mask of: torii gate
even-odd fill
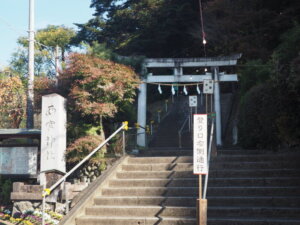
[[[216,115],[216,139],[217,145],[222,146],[221,112],[220,89],[219,82],[237,82],[238,80],[237,74],[227,74],[219,72],[219,66],[235,66],[242,55],[243,54],[237,54],[230,56],[222,57],[200,58],[149,58],[144,61],[144,68],[147,75],[142,81],[143,83],[139,86],[138,103],[138,122],[142,127],[146,127],[147,96],[147,83],[196,83],[203,82],[203,80],[210,79],[214,80],[214,104]],[[208,73],[201,75],[183,74],[183,67],[211,67],[212,73]],[[173,68],[173,75],[157,75],[147,74],[147,68]],[[141,128],[138,131],[139,135],[137,135],[137,145],[145,147],[146,145],[146,135]]]

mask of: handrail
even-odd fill
[[[43,191],[43,216],[44,215],[45,201],[46,196],[51,194],[52,191],[59,185],[66,180],[67,176],[68,177],[77,169],[84,163],[89,159],[100,149],[117,134],[122,130],[128,130],[128,122],[126,121],[127,122],[123,122],[122,126],[119,128],[104,141],[89,154],[80,162],[75,166],[67,173],[60,179],[54,184],[49,188],[45,188]],[[44,225],[44,216],[43,217],[42,225],[43,223]],[[124,135],[123,133],[123,137],[124,139]]]
[[[203,194],[203,199],[206,199],[207,187],[208,183],[209,167],[211,155],[212,145],[213,136],[214,132],[214,119],[212,119],[212,122],[210,135],[209,144],[208,153],[208,157],[207,162],[208,172],[205,177],[205,180]]]
[[[181,127],[178,132],[179,144],[179,148],[182,148],[182,144],[181,137],[182,132],[188,120],[189,122],[190,120],[190,116],[188,115],[183,123],[183,125]],[[189,123],[190,125],[190,122]]]
[[[121,124],[123,125],[118,129],[103,142],[97,147],[88,155],[79,163],[74,167],[59,180],[49,188],[50,193],[62,182],[78,168],[84,163],[92,156],[101,148],[110,140],[126,126],[125,124]]]

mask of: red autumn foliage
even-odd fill
[[[69,56],[66,62],[66,68],[62,73],[60,77],[61,86],[68,89],[68,95],[74,106],[74,109],[82,113],[82,115],[92,115],[97,117],[101,115],[105,117],[112,117],[119,109],[119,104],[126,102],[133,102],[136,88],[138,87],[139,79],[136,73],[130,67],[105,60],[89,55],[75,53]]]
[[[0,127],[5,128],[19,128],[20,124],[26,113],[26,94],[21,79],[18,77],[5,77],[0,79],[0,106],[1,104],[0,111]]]

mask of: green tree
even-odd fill
[[[288,0],[284,1],[278,0],[251,0],[247,1],[239,0],[212,0],[214,1],[209,1],[204,10],[205,26],[208,42],[207,48],[209,54],[227,55],[236,52],[242,52],[244,60],[253,59],[262,59],[263,61],[267,61],[275,48],[277,47],[280,42],[280,35],[292,27],[295,20],[299,22],[300,16],[299,17],[300,1]]]
[[[44,29],[40,29],[37,33],[36,36],[36,40],[40,43],[42,44],[41,48],[43,49],[44,48],[43,44],[44,45],[52,48],[53,52],[55,48],[57,45],[61,50],[61,57],[62,61],[65,61],[65,55],[66,51],[70,50],[71,46],[71,42],[75,35],[75,31],[73,29],[65,27],[66,26],[58,26],[50,25]]]
[[[51,76],[55,75],[55,69],[54,58],[55,50],[56,46],[60,47],[61,51],[61,58],[64,62],[66,51],[70,50],[72,38],[75,36],[75,32],[73,29],[62,26],[56,26],[50,25],[44,29],[41,29],[37,31],[35,39],[36,39],[35,50],[35,76],[46,75]],[[17,52],[13,53],[10,64],[13,70],[21,76],[26,76],[28,73],[28,41],[26,37],[20,37],[18,40],[19,48]]]
[[[279,111],[279,115],[276,121],[279,131],[279,135],[282,141],[283,142],[291,146],[300,145],[300,133],[299,129],[300,123],[299,115],[300,107],[300,58],[299,54],[300,50],[300,25],[296,23],[293,27],[281,36],[281,44],[277,47],[272,56],[273,70],[271,81],[273,86],[276,90],[278,97],[277,99],[280,104]]]
[[[247,67],[242,72],[242,91],[244,89],[241,107],[240,124],[240,138],[241,144],[245,147],[279,147],[280,145],[293,146],[300,146],[300,131],[299,133],[300,120],[298,114],[300,110],[300,59],[299,55],[300,49],[300,26],[296,23],[295,26],[283,34],[280,38],[281,42],[274,51],[270,60],[264,65],[261,63],[253,67]]]
[[[195,0],[186,1],[176,0],[92,0],[91,7],[95,8],[94,17],[85,24],[78,25],[80,30],[77,36],[77,43],[83,40],[89,43],[94,41],[107,44],[107,47],[122,55],[144,55],[148,57],[194,57],[204,56],[203,51],[201,28],[200,24],[199,1]],[[255,59],[259,58],[266,61],[280,41],[279,36],[293,26],[294,20],[299,21],[300,17],[299,11],[300,7],[300,1],[288,0],[284,1],[278,0],[251,0],[247,1],[241,0],[213,0],[203,1],[204,27],[208,43],[206,47],[209,56],[230,54],[240,52],[244,53],[244,59]]]
[[[88,23],[79,25],[80,30],[77,36],[77,41],[84,41],[91,43],[94,41],[107,44],[107,47],[122,55],[144,55],[148,57],[174,57],[197,56],[202,55],[201,36],[192,36],[191,31],[199,28],[199,20],[198,1],[194,0],[190,1],[172,0],[141,0],[111,1],[93,0],[91,6],[96,9],[95,17],[91,19]]]

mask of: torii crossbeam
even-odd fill
[[[237,82],[238,80],[237,74],[227,74],[219,72],[219,67],[231,66],[235,66],[237,64],[237,60],[241,58],[242,54],[237,54],[230,56],[222,57],[200,58],[149,58],[144,61],[144,66],[147,76],[143,79],[143,83],[140,85],[139,89],[140,91],[138,97],[138,122],[142,127],[146,127],[147,96],[147,83],[172,83],[203,82],[203,80],[210,79],[214,80],[214,104],[216,115],[216,137],[217,145],[222,146],[221,112],[220,91],[220,87],[219,82]],[[183,74],[183,67],[210,67],[212,72],[201,75],[189,74]],[[150,68],[169,68],[173,69],[173,75],[153,75],[146,72]],[[137,145],[145,147],[146,145],[146,135],[141,129],[137,131],[139,134],[137,137]]]

